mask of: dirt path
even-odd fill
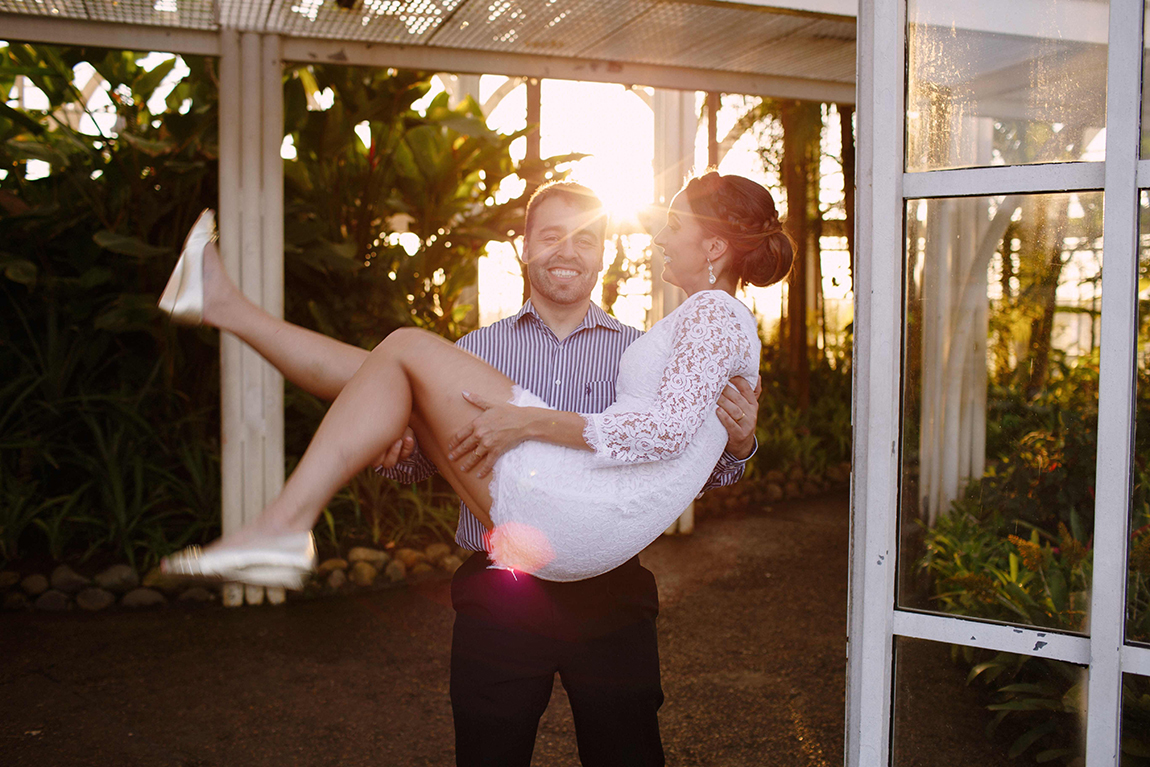
[[[449,765],[453,763],[451,719],[447,687],[451,615],[445,582],[414,588],[293,602],[282,608],[231,609],[178,605],[148,613],[5,614],[0,619],[0,763],[8,765]],[[848,514],[845,494],[798,502],[753,516],[703,520],[693,537],[659,539],[642,557],[660,583],[662,609],[659,624],[665,705],[660,715],[669,765],[833,765],[842,764]],[[549,767],[578,765],[569,710],[559,683],[541,727],[534,764]]]

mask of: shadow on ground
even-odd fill
[[[175,605],[154,612],[28,613],[0,615],[0,764],[45,767],[56,765],[453,765],[448,666],[452,615],[445,581],[417,587],[235,610]],[[778,506],[772,511],[702,520],[694,536],[659,539],[641,558],[659,579],[662,608],[659,623],[663,684],[667,699],[660,716],[670,765],[836,765],[842,763],[849,504],[843,493]],[[549,767],[578,764],[569,709],[559,682],[542,723],[534,764]]]

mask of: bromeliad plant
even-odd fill
[[[983,511],[987,506],[971,500],[961,500],[925,534],[926,553],[919,565],[933,576],[935,600],[946,613],[1073,631],[1086,630],[1092,555],[1089,539],[1083,540],[1080,525],[1059,524],[1054,536],[1027,522],[1007,519],[998,511]],[[991,735],[1002,726],[1012,732],[1011,758],[1030,751],[1037,763],[1059,760],[1073,765],[1082,749],[1078,725],[1083,709],[1084,671],[1072,665],[1047,659],[1003,653],[992,654],[958,647],[953,649],[971,667],[967,682],[985,685],[991,698],[988,708],[995,714],[987,729]],[[1150,754],[1150,685],[1142,677],[1128,676],[1123,681],[1123,766],[1144,767]],[[1150,550],[1150,527],[1140,527],[1132,533],[1129,567],[1128,636],[1135,641],[1146,641],[1140,632],[1148,621],[1145,551]]]

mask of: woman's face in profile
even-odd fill
[[[701,226],[690,207],[686,194],[680,192],[674,199],[668,211],[667,222],[654,238],[654,242],[662,251],[664,268],[663,280],[691,292],[709,286],[705,242],[711,237]]]

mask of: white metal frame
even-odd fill
[[[855,336],[854,443],[846,755],[847,765],[869,767],[890,764],[893,702],[893,639],[900,636],[1056,659],[1089,667],[1086,758],[1088,767],[1116,766],[1119,761],[1120,690],[1122,673],[1150,675],[1150,649],[1123,644],[1127,542],[1131,495],[1137,306],[1138,189],[1150,186],[1150,162],[1138,160],[1143,26],[1130,21],[1142,18],[1144,0],[1110,0],[1106,161],[904,173],[905,0],[860,0],[858,40],[858,215]],[[1097,461],[1093,580],[1089,637],[898,609],[895,599],[899,470],[904,202],[910,198],[1104,190],[1104,238],[1100,392]]]
[[[500,51],[487,51],[285,36],[282,40],[282,59],[289,61],[458,72],[643,85],[678,90],[713,91],[823,101],[833,103],[854,103],[854,88],[848,83],[797,77],[618,62]],[[69,19],[3,15],[3,38],[54,43],[217,56],[222,51],[221,32],[143,26]]]

